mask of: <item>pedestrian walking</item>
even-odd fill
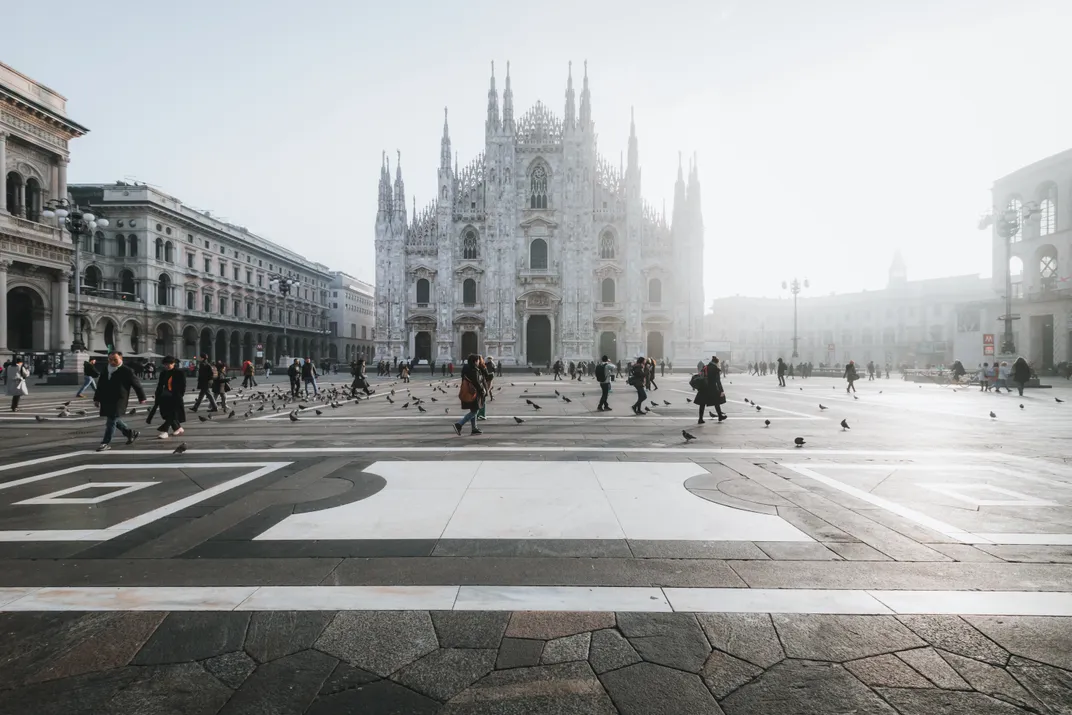
[[[485,395],[478,412],[477,419],[482,421],[486,420],[486,406],[488,401],[493,400],[492,384],[494,377],[493,366],[489,366],[490,357],[486,360],[478,355],[477,366],[481,378],[484,382],[485,388]]]
[[[294,358],[292,364],[288,367],[287,372],[290,382],[290,389],[291,393],[294,397],[298,397],[300,393],[300,384],[302,367],[298,358]]]
[[[979,377],[980,391],[990,391],[991,389],[992,369],[988,362],[984,362],[979,372]]]
[[[140,404],[146,403],[146,397],[141,384],[132,369],[124,364],[122,352],[114,351],[108,355],[108,366],[101,375],[94,396],[94,404],[99,407],[99,415],[106,418],[105,429],[101,444],[96,448],[98,452],[108,450],[116,428],[127,438],[127,444],[133,444],[140,434],[137,430],[131,429],[121,418],[126,414],[129,401],[130,391],[134,391]]]
[[[646,364],[648,385],[653,392],[659,389],[655,380],[656,364],[654,359],[649,358]]]
[[[213,395],[216,399],[218,406],[224,410],[227,410],[226,397],[226,393],[230,390],[229,383],[230,379],[227,375],[227,365],[221,360],[215,363],[216,373],[212,383],[212,391]]]
[[[850,393],[850,389],[854,394],[856,391],[853,383],[858,379],[858,375],[854,361],[850,360],[846,366],[844,376],[847,381],[846,393]]]
[[[646,359],[638,356],[630,371],[627,383],[635,388],[637,393],[637,401],[631,406],[634,413],[641,416],[645,414],[643,411],[643,404],[647,397],[647,393],[645,389],[647,371],[646,366]]]
[[[99,372],[96,367],[96,359],[91,357],[83,363],[83,376],[84,380],[82,385],[76,394],[76,398],[84,398],[83,394],[87,388],[92,387],[96,390],[96,381],[99,376]]]
[[[318,375],[316,368],[308,356],[301,367],[301,378],[304,385],[304,393],[307,397],[310,384],[314,392],[314,396],[318,396],[318,387],[316,379]]]
[[[603,355],[600,362],[596,367],[594,373],[601,390],[601,396],[597,406],[597,411],[609,411],[613,408],[609,407],[608,399],[611,388],[612,371],[615,366],[610,363],[608,355]]]
[[[354,369],[354,380],[351,386],[351,392],[355,393],[359,389],[364,391],[366,395],[372,395],[375,391],[370,389],[366,374],[366,366],[364,358],[359,358]]]
[[[29,367],[25,365],[22,356],[16,356],[8,365],[4,372],[5,378],[7,395],[12,397],[11,408],[12,413],[19,411],[19,402],[22,396],[28,395],[28,379],[31,373]]]
[[[176,359],[171,356],[166,356],[163,361],[163,369],[160,373],[155,392],[155,404],[163,420],[162,424],[158,428],[158,439],[165,439],[169,438],[169,430],[177,436],[185,433],[182,424],[185,420],[184,398],[186,387],[186,378],[185,371],[176,368]]]
[[[453,425],[456,434],[461,435],[462,429],[466,422],[471,422],[471,435],[483,434],[477,426],[477,416],[484,397],[484,387],[478,366],[478,355],[471,354],[462,368],[461,375],[461,384],[459,390],[459,397],[462,409],[467,410],[465,415]]]
[[[786,371],[786,365],[783,359],[780,356],[777,360],[777,374],[778,382],[779,386],[785,387],[786,385],[785,377]]]
[[[1023,396],[1023,391],[1026,384],[1031,378],[1031,370],[1026,360],[1020,355],[1013,363],[1011,372],[1013,380],[1016,384],[1019,396]]]
[[[203,399],[207,398],[210,406],[209,412],[217,411],[218,407],[212,393],[213,384],[217,377],[217,368],[209,362],[209,356],[202,353],[197,370],[197,383],[198,395],[193,404],[191,410],[196,413]]]
[[[1002,387],[1004,387],[1007,393],[1011,393],[1011,388],[1009,387],[1010,367],[1006,361],[1002,361],[997,368],[994,388],[996,393],[1000,393]]]
[[[868,381],[874,381],[875,366],[873,361],[869,361],[867,365]]]
[[[242,387],[245,388],[256,387],[257,385],[255,378],[255,369],[251,360],[246,360],[242,367],[243,377]]]
[[[719,359],[713,355],[710,361],[699,374],[704,376],[697,386],[695,402],[699,409],[699,415],[698,424],[705,424],[704,416],[706,407],[714,407],[719,422],[724,421],[727,417],[720,406],[726,402],[725,394],[721,380],[721,370],[719,366]]]

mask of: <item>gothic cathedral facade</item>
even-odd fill
[[[452,150],[445,109],[436,200],[408,217],[400,165],[392,187],[389,159],[382,163],[376,224],[376,357],[456,363],[472,352],[492,356],[506,365],[545,366],[555,360],[630,359],[641,355],[691,364],[703,357],[703,225],[696,162],[690,162],[687,181],[679,162],[671,223],[642,199],[637,137],[632,120],[626,165],[615,167],[598,153],[586,66],[578,113],[571,72],[567,82],[564,118],[558,118],[540,101],[515,121],[508,65],[501,115],[493,71],[488,96],[485,151],[460,170],[451,161]]]

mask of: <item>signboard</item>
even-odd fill
[[[995,334],[983,334],[983,346],[993,346],[995,342],[994,337],[995,339]]]
[[[259,342],[256,346],[256,350],[259,351],[263,351],[263,344],[259,344]]]
[[[833,352],[835,349],[835,344],[833,343],[829,343],[827,347],[827,348],[829,352]]]
[[[984,345],[983,352],[984,356],[993,356],[995,353],[995,347],[992,345]]]

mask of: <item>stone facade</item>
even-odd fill
[[[69,347],[68,294],[73,248],[70,235],[51,224],[42,223],[41,213],[46,202],[65,197],[67,193],[68,142],[89,131],[66,117],[66,98],[7,66],[0,63],[0,175],[3,179],[3,189],[0,193],[0,359],[17,353],[25,355],[64,351]]]
[[[508,365],[542,365],[556,359],[591,359],[605,353],[618,360],[642,354],[658,358],[695,358],[702,351],[703,279],[703,228],[697,167],[691,162],[687,181],[679,164],[672,223],[642,199],[637,135],[632,121],[626,165],[615,167],[598,153],[587,72],[584,77],[578,112],[571,74],[567,81],[564,115],[561,119],[540,102],[515,121],[508,67],[500,114],[494,71],[488,93],[485,150],[460,170],[452,160],[452,147],[445,113],[435,201],[408,216],[401,167],[397,166],[393,186],[388,158],[382,162],[376,223],[376,357],[446,361],[474,352],[491,355]]]
[[[291,357],[328,357],[327,323],[327,298],[333,277],[327,268],[246,230],[184,205],[181,201],[153,187],[121,183],[71,186],[69,191],[76,204],[91,207],[95,214],[108,218],[109,226],[86,238],[80,248],[82,333],[89,351],[114,348],[135,353],[151,351],[189,360],[204,352],[235,367],[246,359],[278,365]],[[298,283],[284,296],[272,279],[281,278]]]
[[[341,362],[348,365],[360,356],[370,361],[373,356],[373,345],[375,322],[375,290],[373,286],[343,272],[335,271],[331,282],[328,303],[328,319],[330,338],[328,358],[333,362]]]

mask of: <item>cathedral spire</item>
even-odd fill
[[[502,127],[504,132],[509,133],[513,133],[514,129],[513,102],[513,95],[511,87],[510,70],[510,64],[508,60],[503,97],[503,120]]]
[[[679,163],[676,183],[675,187],[672,220],[672,229],[676,238],[684,239],[686,233],[687,213],[687,207],[686,186],[683,173],[681,152],[679,152]]]
[[[491,75],[487,109],[486,132],[488,136],[498,132],[500,128],[498,95],[495,84],[494,63],[492,60],[491,67]]]
[[[385,163],[383,185],[385,211],[389,214],[394,210],[390,179],[390,166],[389,159],[384,151]]]
[[[695,151],[690,159],[690,170],[687,191],[687,204],[691,231],[694,239],[702,236],[702,228],[703,224],[701,202],[700,182],[698,176],[698,159]]]
[[[405,193],[404,184],[401,171],[401,161],[400,150],[397,151],[396,177],[394,187],[394,197],[395,203],[394,210],[404,226],[406,217]]]
[[[443,134],[441,142],[441,168],[449,171],[450,167],[451,151],[451,142],[449,134],[448,120],[447,115],[448,111],[446,107],[444,109],[444,117]]]
[[[568,72],[567,87],[565,95],[566,103],[565,102],[564,129],[571,130],[576,128],[576,115],[575,96],[572,77],[572,61],[570,61],[568,67]]]
[[[628,142],[628,165],[630,173],[638,169],[638,142],[636,134],[635,119],[634,109],[631,106],[630,130],[630,134]]]
[[[584,62],[584,73],[579,122],[579,125],[582,131],[591,131],[591,106],[587,70],[587,59]]]
[[[381,158],[381,168],[378,189],[378,220],[384,217],[388,210],[386,199],[385,186],[388,180],[386,176],[386,152],[383,150]]]

